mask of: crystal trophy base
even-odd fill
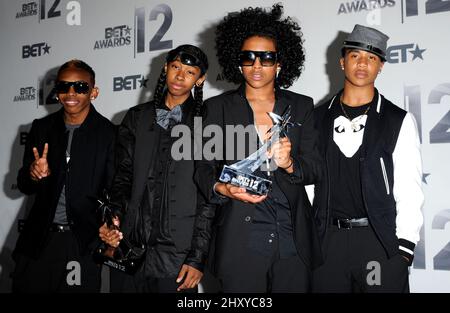
[[[145,253],[145,249],[130,248],[127,244],[121,241],[119,247],[115,248],[104,244],[99,245],[94,252],[93,256],[96,263],[103,264],[120,271],[130,274],[134,274],[137,270],[141,264],[144,259]]]
[[[257,195],[267,195],[271,187],[272,182],[269,180],[247,173],[242,172],[235,169],[229,166],[225,165],[221,173],[219,180],[224,183],[229,183],[235,186],[245,188],[247,192]]]

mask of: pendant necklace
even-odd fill
[[[351,119],[350,117],[345,110],[342,101],[341,97],[340,99],[340,104],[342,111],[347,119],[350,121],[352,130],[354,131],[358,131],[359,130],[358,123],[363,117],[363,116],[367,115],[368,112],[371,106],[370,104],[365,111],[359,116],[355,119]]]

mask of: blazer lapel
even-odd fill
[[[135,175],[138,184],[140,183],[144,184],[146,178],[150,175],[149,171],[153,168],[149,167],[153,162],[158,145],[159,128],[155,124],[155,115],[153,107],[150,106],[142,116],[138,124],[138,127],[136,135],[135,152],[135,161],[137,165],[135,168]],[[153,102],[148,105],[153,106]],[[142,166],[138,165],[142,164]]]
[[[275,103],[274,107],[273,112],[274,113],[280,116],[282,115],[290,104],[286,100],[281,94],[279,88],[276,88],[275,93]],[[291,114],[294,114],[293,110],[295,110],[294,106],[291,106]]]
[[[191,126],[194,117],[196,106],[196,104],[191,94],[187,100],[182,104],[182,117],[181,124]]]
[[[68,134],[64,122],[64,116],[63,109],[61,109],[60,113],[54,121],[55,127],[50,128],[48,135],[48,144],[50,153],[49,154],[49,165],[54,173],[59,173],[61,170],[61,168],[66,166],[66,150]]]
[[[225,108],[225,110],[229,109],[231,116],[231,120],[229,124],[232,125],[242,125],[245,127],[254,124],[254,118],[252,109],[245,95],[245,85],[241,85],[235,94],[234,93],[233,102],[229,104],[230,108]]]

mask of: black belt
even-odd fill
[[[365,227],[369,226],[369,222],[368,218],[359,218],[347,219],[343,219],[333,218],[332,223],[332,224],[336,226],[340,229],[350,229],[354,227]]]
[[[50,230],[52,232],[64,232],[71,231],[71,227],[69,225],[65,225],[57,224],[53,223],[50,227],[49,231]]]

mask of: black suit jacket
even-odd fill
[[[141,204],[145,196],[148,177],[153,176],[151,172],[158,148],[159,128],[155,123],[155,107],[152,101],[134,107],[129,110],[120,125],[116,153],[117,164],[116,173],[111,191],[111,200],[123,209],[123,215],[121,228],[127,238],[136,245],[147,244],[151,233],[151,223],[149,215]],[[214,205],[207,206],[202,196],[198,192],[193,178],[194,172],[194,161],[192,155],[189,160],[180,160],[171,162],[167,183],[169,187],[169,223],[170,233],[178,251],[189,251],[183,263],[202,270],[207,257],[210,238],[210,229],[212,221]],[[192,129],[195,103],[190,97],[183,106],[183,118],[181,124]],[[154,199],[149,198],[148,205],[153,205]],[[192,144],[193,137],[188,138]]]
[[[25,226],[18,239],[15,252],[37,258],[44,245],[53,221],[57,205],[63,187],[66,183],[66,209],[69,222],[80,243],[81,252],[86,253],[89,245],[97,239],[99,226],[96,213],[97,204],[95,198],[101,196],[104,189],[108,187],[113,177],[114,163],[115,128],[113,124],[97,112],[91,104],[90,110],[85,120],[79,128],[74,131],[71,147],[71,158],[69,164],[66,163],[66,147],[68,138],[64,121],[64,110],[62,109],[41,119],[34,120],[26,143],[22,167],[19,171],[17,180],[19,190],[28,195],[35,194],[36,198],[27,218]],[[38,182],[31,180],[30,173],[30,165],[35,159],[31,148],[36,147],[41,156],[46,142],[49,146],[47,159],[51,172],[50,176]]]
[[[292,145],[291,155],[295,163],[296,172],[292,176],[280,168],[275,171],[275,179],[286,196],[290,204],[292,223],[294,230],[294,239],[298,253],[306,265],[312,268],[317,267],[322,261],[316,228],[313,220],[312,209],[305,190],[304,185],[315,183],[321,176],[321,161],[316,146],[316,134],[313,127],[313,102],[311,98],[288,91],[277,89],[274,113],[281,115],[287,107],[291,104],[291,121],[301,123],[302,127],[294,127],[289,130],[289,135]],[[204,159],[197,162],[196,181],[210,203],[219,203],[221,209],[217,211],[212,270],[220,277],[231,270],[229,260],[238,257],[245,257],[246,245],[250,230],[250,223],[255,209],[255,205],[231,199],[219,200],[213,191],[213,186],[217,181],[224,164],[230,165],[238,161],[235,157],[231,159],[225,159],[227,149],[232,148],[226,146],[227,139],[226,135],[222,145],[219,149],[222,153],[221,158],[225,161],[215,160],[209,161]],[[238,90],[231,91],[212,98],[206,101],[206,115],[203,126],[218,125],[225,131],[225,125],[241,125],[246,126],[254,124],[252,111],[245,97],[245,87],[241,86]],[[238,151],[235,142],[234,151]],[[246,151],[246,157],[252,151]]]

